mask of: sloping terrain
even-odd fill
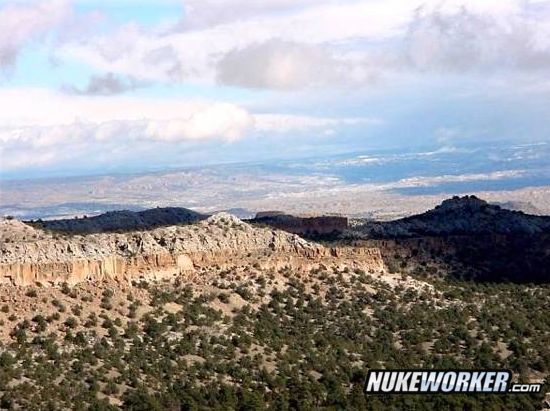
[[[505,209],[497,205],[493,205],[474,196],[466,196],[464,197],[456,197],[444,201],[433,209],[421,214],[397,220],[385,222],[364,221],[354,226],[354,231],[361,233],[370,238],[384,238],[457,235],[493,234],[506,235],[510,234],[533,235],[545,233],[550,233],[550,217],[530,215],[522,212]]]
[[[512,370],[514,381],[542,382],[550,370],[550,350],[548,345],[550,288],[543,286],[410,281],[408,276],[366,273],[361,270],[321,268],[305,275],[290,268],[270,269],[257,267],[222,269],[211,267],[201,283],[180,277],[173,281],[80,283],[72,287],[0,287],[0,315],[2,347],[0,351],[0,408],[34,411],[51,410],[141,410],[145,411],[184,410],[486,410],[540,410],[548,383],[541,393],[526,394],[396,395],[363,395],[363,385],[369,368],[503,368]]]
[[[472,196],[461,197],[456,197],[445,201],[439,206],[422,214],[388,222],[357,221],[341,238],[347,241],[363,240],[365,245],[379,248],[387,266],[393,271],[413,273],[423,276],[436,275],[470,280],[529,283],[550,283],[550,216],[535,216],[516,211],[507,210]]]
[[[452,201],[409,221],[408,236],[370,237],[369,231],[349,230],[340,239],[318,243],[276,228],[250,224],[223,212],[194,223],[127,232],[79,235],[35,228],[13,219],[0,221],[0,409],[164,410],[201,409],[223,410],[308,409],[380,410],[385,409],[540,409],[550,386],[549,305],[547,233],[542,230],[546,221],[487,207],[470,198]],[[364,395],[363,386],[367,371],[373,368],[504,368],[513,371],[513,380],[545,383],[540,393],[513,395]],[[473,279],[526,282],[540,274],[540,284],[506,284],[495,282],[460,281]],[[470,220],[484,223],[488,232],[464,231]],[[491,217],[499,229],[491,233]],[[460,222],[443,221],[454,215]]]

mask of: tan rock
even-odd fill
[[[379,250],[356,247],[328,248],[284,231],[252,226],[229,214],[220,213],[193,225],[167,227],[121,234],[94,234],[83,236],[48,237],[45,233],[37,232],[34,240],[26,238],[0,244],[0,282],[23,286],[37,283],[54,285],[65,282],[72,284],[88,281],[116,280],[123,281],[140,278],[157,280],[183,274],[193,278],[197,268],[213,266],[224,267],[259,264],[261,268],[279,268],[287,267],[304,272],[319,266],[325,260],[345,260],[351,267],[367,267],[377,270],[383,270],[384,266]],[[1,226],[7,233],[14,224]],[[19,231],[27,231],[16,224]]]

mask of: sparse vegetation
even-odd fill
[[[105,274],[96,282],[78,282],[81,278],[61,277],[71,283],[48,288],[49,275],[27,288],[29,278],[18,278],[20,287],[3,285],[0,325],[0,408],[32,410],[65,409],[100,410],[122,409],[137,410],[295,410],[347,410],[456,409],[527,410],[540,408],[550,372],[550,288],[546,280],[532,285],[526,280],[546,275],[537,264],[547,258],[545,252],[532,256],[541,246],[526,249],[525,273],[537,276],[524,278],[522,283],[494,282],[496,275],[518,269],[521,252],[511,253],[513,244],[526,245],[522,238],[515,243],[504,233],[490,240],[481,233],[461,247],[456,243],[461,237],[414,237],[390,240],[350,238],[320,245],[268,228],[256,228],[224,213],[192,226],[154,230],[146,236],[128,233],[115,236],[61,236],[54,252],[70,261],[74,253],[83,253],[93,270],[102,271],[96,260],[116,256],[108,265],[126,267],[136,280],[129,285],[120,275],[115,281]],[[370,368],[504,368],[512,370],[515,381],[544,381],[543,393],[524,395],[421,395],[366,396],[362,390],[366,374]],[[26,240],[31,237],[27,228],[18,225]],[[467,207],[479,206],[479,201],[468,199]],[[74,220],[79,224],[90,224],[91,218]],[[191,249],[203,254],[191,261]],[[5,254],[15,262],[16,251]],[[495,211],[483,205],[480,212]],[[228,254],[221,262],[220,250]],[[66,265],[57,266],[65,275]],[[11,242],[5,249],[16,250]],[[427,228],[411,224],[415,230]],[[495,241],[503,246],[497,251]]]
[[[71,298],[61,289],[54,292],[49,306],[56,310],[51,316],[36,315],[29,320],[19,317],[0,352],[1,404],[24,409],[109,409],[116,405],[126,409],[370,409],[375,410],[425,408],[427,404],[436,404],[439,409],[487,408],[512,410],[537,409],[543,401],[541,395],[469,396],[365,396],[362,389],[367,370],[374,367],[396,368],[417,367],[440,368],[510,368],[518,381],[544,379],[550,371],[550,351],[548,345],[550,288],[543,286],[457,282],[436,279],[425,282],[398,275],[378,277],[359,271],[326,268],[300,278],[286,271],[261,273],[270,281],[252,280],[230,269],[214,279],[215,289],[176,282],[133,288],[141,294],[139,298],[109,288],[86,303],[80,297],[85,291],[77,286],[70,291],[77,293],[82,321],[57,309]],[[116,306],[125,301],[132,301],[128,307],[133,319],[114,309],[98,315],[90,309],[107,298]]]

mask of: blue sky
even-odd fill
[[[494,141],[529,142],[548,141],[550,109],[550,1],[542,0],[194,0],[86,0],[0,1],[0,127],[0,178],[10,178],[118,171],[319,155],[384,148],[445,147]]]

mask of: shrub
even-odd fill
[[[33,298],[37,297],[37,293],[35,289],[30,289],[24,294],[27,296]]]
[[[65,321],[65,323],[64,324],[69,328],[73,329],[77,327],[78,323],[77,319],[74,317],[68,317]]]

